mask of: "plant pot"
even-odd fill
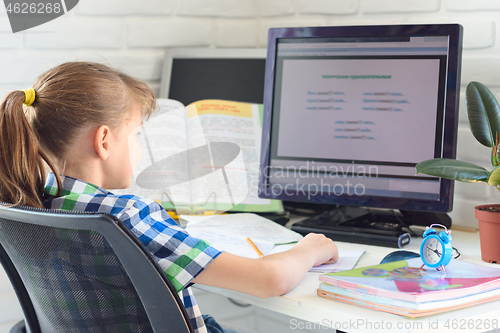
[[[494,205],[481,205],[475,207],[475,215],[479,223],[479,230],[481,253],[481,259],[486,262],[500,264],[500,213],[480,210],[481,208],[494,207],[498,207],[500,210],[500,204],[496,204]]]

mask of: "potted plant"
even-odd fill
[[[491,158],[492,170],[490,171],[480,166],[467,162],[451,159],[444,159],[440,158],[423,161],[416,165],[416,172],[469,183],[486,182],[500,190],[500,167],[499,146],[500,124],[500,106],[493,94],[486,86],[478,82],[469,82],[466,91],[466,109],[469,126],[474,137],[483,145],[492,149]],[[479,227],[482,261],[500,263],[500,246],[498,242],[500,235],[500,204],[493,205],[483,205],[475,207],[475,214],[479,223]]]

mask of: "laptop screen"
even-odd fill
[[[176,52],[172,51],[166,55],[164,68],[170,69],[162,80],[162,97],[166,97],[180,101],[185,105],[204,99],[219,99],[243,102],[262,104],[263,100],[265,71],[265,50],[254,49],[249,52],[240,49],[236,52],[231,49],[210,50],[196,49],[184,49]],[[168,80],[168,87],[164,84],[163,80]]]

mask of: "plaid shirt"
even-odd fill
[[[139,239],[153,256],[174,286],[178,291],[196,332],[206,332],[206,327],[190,287],[186,288],[198,274],[210,264],[221,252],[202,240],[190,236],[181,228],[176,223],[157,202],[131,195],[116,195],[97,186],[66,176],[61,176],[62,184],[62,192],[60,197],[54,197],[57,192],[57,184],[54,174],[49,174],[45,188],[44,193],[48,199],[44,200],[44,207],[51,209],[57,209],[73,211],[87,211],[107,213],[118,217]]]

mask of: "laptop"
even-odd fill
[[[166,50],[161,81],[160,97],[174,99],[186,105],[199,100],[208,99],[219,99],[262,104],[263,100],[266,53],[266,49],[232,49],[228,48],[220,49],[198,48],[172,48]]]

